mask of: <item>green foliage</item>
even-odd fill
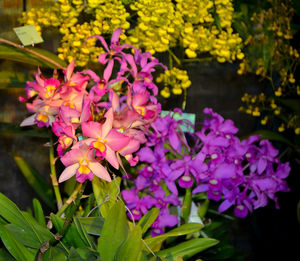
[[[21,48],[17,48],[13,46],[4,44],[0,44],[0,59],[10,60],[12,61],[24,63],[37,66],[49,68],[57,68],[57,66],[50,62],[44,59]],[[55,54],[52,53],[42,49],[34,48],[27,48],[25,49],[33,50],[38,54],[42,55],[45,57],[50,59],[59,64],[63,67],[66,67],[66,63],[58,58]]]
[[[22,158],[22,157],[14,155],[14,160],[23,175],[26,179],[29,184],[39,196],[47,206],[51,208],[51,209],[55,209],[55,205],[54,202],[55,202],[53,193],[51,189],[38,172],[27,162]]]

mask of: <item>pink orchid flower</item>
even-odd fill
[[[60,176],[58,181],[61,183],[70,178],[76,174],[76,180],[81,183],[88,179],[91,181],[93,179],[93,175],[95,175],[102,179],[103,179],[109,182],[111,181],[111,177],[107,171],[94,157],[94,151],[87,146],[86,144],[82,144],[79,148],[71,150],[64,155],[61,159],[62,163],[67,167]]]
[[[110,108],[105,115],[106,119],[104,125],[97,122],[86,122],[82,123],[82,135],[89,138],[82,141],[90,146],[90,147],[95,148],[96,152],[96,156],[100,158],[105,158],[114,168],[119,169],[119,163],[117,158],[115,152],[120,150],[124,148],[130,142],[130,138],[119,132],[115,129],[112,128],[113,120],[113,112]]]

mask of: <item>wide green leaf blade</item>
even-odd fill
[[[77,218],[81,225],[84,227],[88,234],[98,236],[100,236],[105,220],[101,217],[79,217]]]
[[[4,226],[6,227],[5,228],[11,232],[18,240],[24,246],[32,248],[37,249],[40,247],[41,243],[37,240],[32,237],[30,233],[27,233],[27,231],[20,227],[14,224],[8,224]]]
[[[157,245],[161,243],[166,239],[169,237],[175,237],[188,234],[193,233],[202,229],[203,225],[199,223],[187,223],[166,233],[154,237],[150,237],[145,239],[145,243],[151,248],[153,248]]]
[[[173,247],[159,251],[155,254],[161,257],[166,257],[171,256],[175,261],[178,257],[182,257],[185,260],[200,252],[209,248],[217,244],[218,242],[219,241],[211,238],[196,238],[198,239],[193,239],[179,244]]]
[[[38,200],[34,198],[33,200],[33,204],[34,216],[35,218],[41,226],[46,227],[46,222],[43,210],[41,204]]]
[[[95,176],[92,181],[92,185],[95,198],[96,201],[100,208],[101,215],[105,218],[106,218],[112,205],[114,205],[115,201],[117,198],[117,196],[120,192],[119,185],[120,187],[120,181],[121,181],[120,177],[116,177],[112,182],[107,182]]]
[[[115,259],[117,261],[119,261],[138,260],[138,258],[142,253],[142,231],[141,227],[137,225],[134,228],[130,233],[128,237],[124,243],[121,246],[119,250]]]
[[[5,246],[12,256],[18,261],[32,261],[34,260],[34,256],[25,246],[21,244],[15,236],[15,235],[2,225],[0,225],[0,236]]]
[[[53,193],[51,189],[38,172],[27,162],[21,157],[19,156],[14,156],[14,160],[17,165],[25,178],[30,185],[39,196],[51,209],[55,209],[55,205],[54,202],[55,202]]]
[[[0,44],[0,59],[2,59],[14,61],[33,65],[42,67],[51,68],[59,68],[54,63],[47,61],[44,59],[28,52],[23,49],[16,48],[16,47],[4,44]],[[25,48],[31,50],[32,50],[37,53],[42,55],[60,65],[60,67],[66,67],[66,63],[58,58],[56,55],[46,50],[44,50],[37,48]]]
[[[102,230],[101,235],[98,241],[98,250],[100,254],[101,259],[107,261],[113,261],[118,249],[121,245],[126,239],[128,234],[128,227],[127,220],[124,203],[121,201],[117,201],[111,208],[107,216]]]

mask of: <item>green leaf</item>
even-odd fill
[[[4,249],[0,248],[0,261],[14,261],[13,257],[6,251]]]
[[[76,218],[74,218],[74,223],[77,230],[81,238],[85,243],[87,245],[93,249],[96,249],[96,247],[94,243],[91,239],[86,230],[84,226],[81,225],[80,221]]]
[[[1,89],[14,88],[20,88],[24,89],[25,86],[27,81],[31,81],[34,79],[33,78],[30,73],[18,72],[14,70],[9,70],[11,71],[5,70],[4,70],[0,72],[0,91]]]
[[[18,261],[33,261],[34,257],[34,256],[26,247],[21,244],[15,236],[15,235],[2,225],[0,225],[0,236],[5,246],[12,256]]]
[[[198,239],[193,239],[179,244],[173,247],[159,251],[155,254],[161,257],[165,257],[172,256],[174,260],[179,257],[184,257],[182,258],[187,259],[200,252],[217,244],[218,242],[217,240],[210,238],[196,238]]]
[[[81,225],[84,227],[88,234],[94,235],[96,236],[100,236],[104,223],[105,220],[101,217],[79,217],[77,218]]]
[[[43,210],[41,204],[38,200],[34,198],[33,200],[33,204],[34,216],[36,220],[37,220],[40,225],[46,227],[46,222]]]
[[[142,253],[142,230],[140,226],[135,226],[133,230],[130,233],[128,237],[125,241],[121,246],[119,250],[115,259],[117,261],[119,261],[138,260],[138,258]]]
[[[10,231],[13,235],[15,235],[19,242],[23,244],[24,246],[36,249],[38,249],[40,246],[41,245],[39,241],[33,238],[32,238],[31,234],[26,231],[22,228],[14,224],[9,224],[5,225],[5,228]]]
[[[192,197],[191,188],[187,188],[186,191],[183,202],[181,209],[181,216],[184,221],[184,223],[187,223],[188,221],[191,209]]]
[[[88,245],[81,238],[79,233],[75,227],[74,224],[71,224],[68,229],[63,238],[62,239],[63,242],[69,246],[72,246],[76,248],[79,247],[87,247]],[[61,218],[54,214],[50,214],[52,215],[50,217],[56,230],[57,231],[61,230],[62,227],[64,222],[64,219]]]
[[[25,178],[30,185],[39,196],[51,209],[55,209],[55,205],[54,202],[55,202],[52,190],[51,189],[38,172],[28,163],[21,157],[19,156],[14,156],[14,160],[17,165]]]
[[[193,233],[202,229],[203,225],[199,223],[187,223],[166,233],[154,237],[150,237],[145,239],[145,243],[152,249],[153,248],[164,241],[166,239],[169,237],[175,237],[188,234]]]
[[[46,132],[39,129],[35,129],[29,128],[31,129],[26,128],[22,128],[18,125],[12,123],[8,123],[0,122],[0,135],[19,135],[32,137],[49,138],[49,134]]]
[[[285,105],[285,106],[289,108],[293,111],[298,115],[300,115],[300,103],[299,99],[277,99],[279,103],[281,103]]]
[[[18,226],[24,230],[32,239],[33,240],[39,242],[41,245],[44,241],[48,241],[54,237],[50,231],[46,228],[39,225],[35,219],[29,214],[27,212],[23,212],[19,210],[17,206],[10,200],[1,193],[0,194],[0,215],[9,222]]]
[[[256,131],[251,133],[251,135],[262,135],[261,139],[266,139],[275,141],[279,141],[284,143],[288,145],[289,146],[293,147],[296,146],[292,143],[282,135],[276,132],[275,132],[268,130],[258,130]]]
[[[128,233],[128,227],[127,220],[124,203],[121,201],[117,201],[110,209],[106,219],[102,230],[101,235],[98,241],[98,250],[100,254],[101,259],[107,261],[113,261],[115,256],[118,249],[127,237]]]
[[[42,261],[66,261],[67,259],[66,254],[57,246],[55,247],[51,247],[44,253]]]
[[[210,201],[208,199],[204,200],[204,201],[200,203],[200,205],[198,209],[198,214],[201,219],[203,219],[205,216],[207,212],[209,204]]]
[[[0,59],[2,59],[14,61],[33,65],[42,67],[51,68],[58,68],[54,64],[49,62],[44,59],[37,56],[28,52],[23,49],[21,49],[8,45],[4,44],[0,44]],[[46,50],[35,48],[26,48],[32,50],[54,61],[59,64],[63,67],[66,67],[66,63],[58,58],[56,55]]]
[[[121,179],[120,177],[116,177],[112,182],[107,182],[95,176],[92,181],[92,185],[95,198],[96,201],[100,208],[101,215],[102,215],[105,219],[108,214],[111,207],[115,202],[117,198],[117,196],[120,192],[120,187],[119,189]]]
[[[154,208],[149,211],[139,220],[138,224],[142,229],[142,234],[144,234],[146,232],[156,219],[159,213],[159,209],[158,208]]]
[[[76,248],[78,249],[71,248],[70,251],[69,258],[68,256],[68,261],[87,261],[85,260],[91,261],[95,261],[99,260],[100,261],[100,258],[98,253],[90,250],[91,249],[85,248]]]

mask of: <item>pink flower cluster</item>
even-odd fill
[[[138,156],[133,157],[133,153],[137,151],[142,143],[146,142],[144,132],[157,117],[161,109],[155,97],[158,91],[156,86],[153,82],[152,74],[155,66],[160,65],[164,68],[150,53],[142,53],[132,46],[119,44],[118,40],[122,30],[118,29],[113,33],[110,47],[101,36],[96,36],[101,42],[107,53],[99,55],[98,61],[104,66],[103,76],[97,75],[94,71],[86,70],[79,72],[74,72],[75,62],[70,63],[63,73],[61,78],[55,70],[52,77],[46,78],[39,69],[34,81],[27,82],[26,89],[26,98],[20,97],[20,101],[26,101],[27,109],[33,114],[22,122],[21,126],[37,125],[39,127],[51,127],[53,132],[58,138],[57,152],[66,168],[59,177],[59,183],[64,181],[75,175],[78,182],[83,182],[87,180],[92,180],[94,175],[111,182],[111,178],[105,166],[108,162],[114,168],[118,169],[121,162],[120,155],[124,157],[133,167],[138,161]],[[127,49],[132,50],[130,54]]]

